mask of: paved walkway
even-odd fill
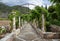
[[[32,41],[40,39],[40,38],[37,34],[35,30],[33,29],[31,25],[27,23],[27,24],[24,25],[19,36],[16,37],[15,41]]]
[[[19,36],[18,36],[13,40],[16,41],[60,41],[60,40],[48,39],[41,39],[41,38],[36,32],[30,24],[26,23],[27,24],[24,24]]]

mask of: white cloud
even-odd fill
[[[2,2],[7,4],[10,5],[19,5],[27,3],[38,5],[40,6],[43,5],[47,4],[49,7],[50,3],[48,0],[1,0]],[[30,7],[31,9],[34,8],[34,5],[29,5],[29,9]],[[26,6],[27,6],[27,5],[26,4]]]
[[[25,6],[30,7],[28,8],[32,9],[36,6],[38,5],[39,6],[43,5],[45,7],[46,4],[48,8],[50,6],[50,2],[47,0],[28,0],[28,3],[35,4],[33,5],[26,6],[28,5]]]
[[[24,5],[30,8],[31,9],[32,9],[36,6],[39,5],[39,6],[43,5],[43,0],[28,0],[28,4],[29,3],[34,5],[28,5],[30,6],[26,5]]]

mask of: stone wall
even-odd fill
[[[50,32],[52,33],[48,32],[46,32],[43,34],[43,38],[46,39],[60,39],[60,34],[58,33],[54,33]]]
[[[11,33],[9,34],[0,40],[1,41],[13,41],[14,35],[14,33]]]
[[[60,39],[60,33],[50,32],[42,32],[41,29],[37,28],[33,25],[32,25],[34,29],[35,29],[38,34],[38,36],[39,34],[41,38],[46,39]]]
[[[60,26],[54,25],[50,25],[50,30],[53,32],[60,32]]]
[[[7,35],[3,38],[0,40],[1,41],[13,41],[16,36],[20,34],[20,29],[18,29],[13,32]]]

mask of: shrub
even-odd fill
[[[5,28],[1,28],[0,26],[0,35],[3,34],[7,33],[6,32],[6,29]]]

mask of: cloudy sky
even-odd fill
[[[40,6],[43,5],[43,6],[47,4],[49,6],[51,3],[47,0],[0,0],[0,2],[2,2],[6,4],[11,6],[15,5],[19,5],[27,3],[38,5]],[[29,8],[31,8],[31,9],[35,6],[30,5]]]

